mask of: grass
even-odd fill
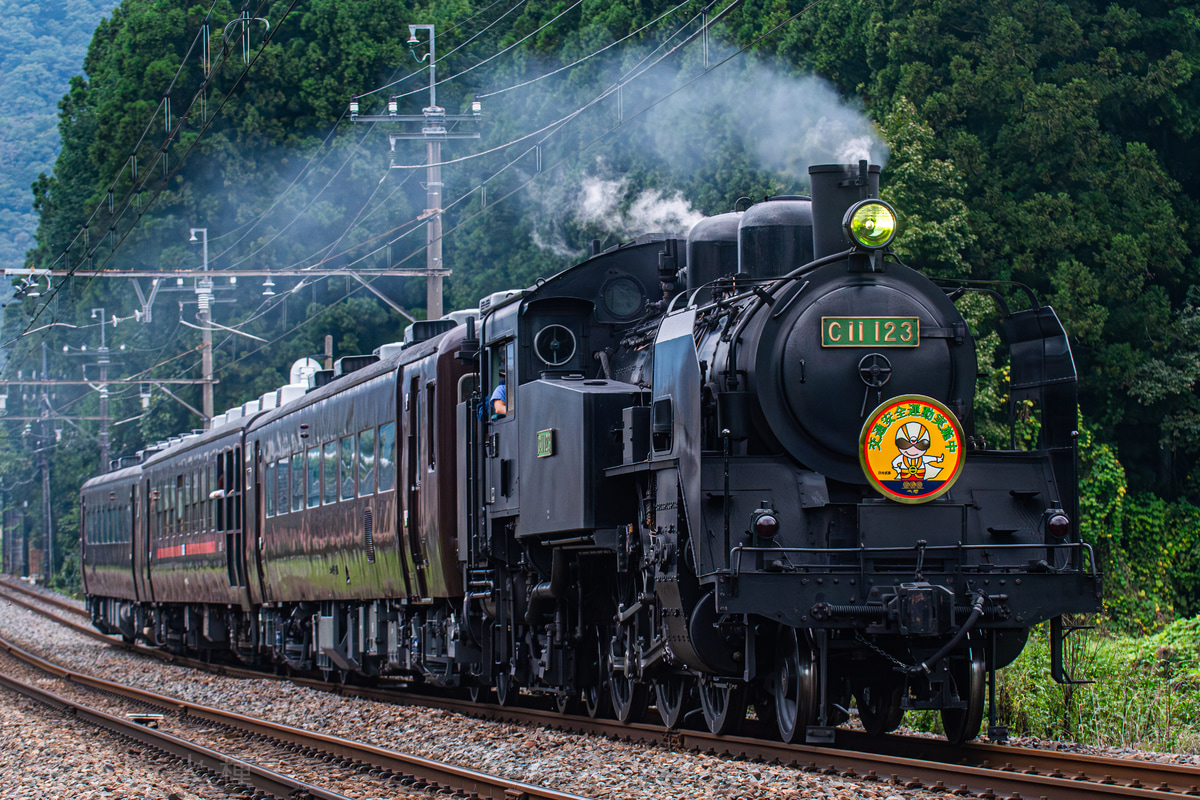
[[[999,714],[1013,735],[1029,735],[1050,739],[1066,739],[1088,744],[1191,753],[1200,752],[1200,617],[1175,622],[1155,635],[1138,638],[1110,634],[1101,629],[1077,633],[1067,639],[1064,660],[1069,675],[1095,680],[1094,684],[1067,686],[1056,684],[1050,676],[1049,626],[1035,628],[1022,655],[997,676]]]
[[[1049,626],[1043,625],[1033,631],[1022,654],[996,677],[999,721],[1009,727],[1010,735],[1166,752],[1200,753],[1200,617],[1176,621],[1155,635],[1138,638],[1114,634],[1102,629],[1077,632],[1067,638],[1063,659],[1068,673],[1076,678],[1096,681],[1090,684],[1065,686],[1053,682],[1050,671]],[[941,732],[940,720],[935,712],[907,713],[904,724],[914,729]]]

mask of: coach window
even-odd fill
[[[322,504],[331,504],[336,502],[338,497],[338,442],[334,440],[326,443],[323,447],[322,466],[323,477]]]
[[[340,479],[341,485],[340,496],[342,500],[354,499],[355,495],[355,469],[356,465],[355,454],[355,436],[342,437],[340,444]]]
[[[184,524],[185,516],[186,493],[185,488],[184,476],[178,475],[176,479],[175,491],[172,498],[175,509],[175,532],[177,535],[185,532]]]
[[[236,495],[232,510],[233,518],[227,520],[228,528],[232,530],[242,529],[241,521],[243,517],[243,508],[242,504],[244,495],[243,488],[242,470],[243,466],[241,447],[235,447],[232,454],[231,471],[231,479]]]
[[[265,500],[265,516],[269,518],[273,517],[275,512],[275,494],[276,490],[275,479],[275,463],[271,462],[266,465],[265,471],[263,493]]]
[[[214,455],[214,462],[210,467],[215,473],[215,479],[212,485],[213,504],[215,520],[215,529],[219,531],[225,530],[225,519],[226,493],[225,452],[219,452]]]
[[[288,513],[290,505],[289,495],[290,477],[290,466],[287,458],[277,461],[277,514],[282,515]]]
[[[358,440],[359,468],[358,473],[358,488],[360,497],[373,494],[375,490],[375,431],[372,427],[359,433]]]
[[[191,527],[192,517],[192,504],[193,500],[190,473],[186,473],[180,476],[179,491],[180,506],[179,515],[181,522],[180,533],[189,535],[192,531]]]
[[[307,489],[307,507],[312,508],[320,505],[321,497],[321,449],[317,447],[307,448],[306,454],[307,466],[307,475],[306,479]]]
[[[378,489],[380,493],[394,489],[396,478],[395,445],[395,422],[389,422],[379,427]]]
[[[223,451],[221,456],[220,467],[221,476],[220,480],[223,493],[222,509],[224,530],[234,530],[239,527],[236,521],[237,517],[237,498],[239,466],[237,449]]]
[[[210,498],[207,502],[210,516],[213,521],[211,526],[215,529],[220,530],[221,520],[219,513],[219,499],[212,498],[212,494],[218,489],[218,477],[220,473],[219,464],[219,455],[207,464],[207,485],[205,497]]]
[[[292,456],[291,466],[292,482],[291,508],[293,512],[302,510],[304,506],[305,490],[305,470],[304,457],[302,453],[297,453]]]
[[[436,383],[429,383],[426,387],[427,391],[426,402],[426,411],[424,423],[428,433],[427,441],[428,455],[428,471],[434,471],[436,467],[437,429],[435,411]]]

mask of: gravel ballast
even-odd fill
[[[0,634],[70,668],[170,696],[383,747],[595,798],[802,798],[816,800],[876,800],[949,798],[953,795],[804,772],[800,770],[674,750],[664,746],[625,743],[597,737],[466,717],[452,712],[345,698],[272,680],[234,680],[155,661],[94,642],[13,604],[0,601]],[[140,784],[132,780],[121,789],[128,794],[96,795],[102,797],[165,797],[166,793],[138,794]],[[1196,757],[1167,754],[1151,758],[1197,764]],[[0,771],[0,797],[6,797],[13,774]],[[37,764],[56,758],[52,752],[38,754]]]
[[[899,791],[896,787],[804,772],[792,768],[744,762],[647,745],[466,717],[452,712],[345,698],[272,680],[235,680],[154,661],[94,642],[18,606],[0,600],[0,634],[71,669],[205,705],[230,708],[244,714],[351,739],[586,796],[600,798],[797,798],[831,800],[946,797],[921,791]],[[123,797],[141,797],[132,791]]]

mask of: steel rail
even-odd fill
[[[321,800],[352,800],[348,796],[319,787],[150,727],[112,715],[60,696],[46,690],[0,674],[0,685],[19,693],[41,704],[61,711],[90,724],[186,761],[190,765],[221,776],[224,780],[246,786],[284,800],[297,797],[309,796]]]
[[[664,729],[660,726],[563,715],[553,711],[512,706],[483,705],[445,697],[414,696],[364,687],[336,686],[335,693],[366,699],[431,707],[477,717],[590,733],[621,740],[672,745],[683,749],[793,765],[805,770],[878,781],[901,787],[953,792],[985,798],[1002,795],[1010,797],[1085,800],[1092,798],[1175,798],[1200,796],[1200,767],[987,744],[952,745],[940,739],[894,735],[874,738],[857,731],[837,730],[837,747],[771,742],[766,731],[759,737],[714,736],[706,731]]]
[[[19,582],[15,582],[3,576],[0,580],[0,587],[13,590],[47,604],[66,611],[72,614],[86,618],[90,618],[87,610],[54,596],[41,593],[33,590]]]
[[[57,615],[7,591],[15,588],[10,582],[0,580],[0,598],[54,621],[76,633],[125,651],[135,653],[170,664],[203,670],[220,676],[244,679],[285,679],[272,673],[224,664],[217,664],[177,655],[155,648],[124,641],[118,637],[103,633],[88,625],[81,624]],[[22,587],[18,590],[30,595],[40,601],[45,598]]]
[[[892,736],[876,739],[855,731],[838,731],[839,740],[844,739],[856,749],[886,748],[886,752],[920,758],[935,744],[939,760],[1002,771],[1065,777],[1075,781],[1086,780],[1106,784],[1116,783],[1193,797],[1200,796],[1200,766],[1128,759],[1092,754],[1046,750],[980,742],[955,745],[942,741],[931,742],[915,737]]]
[[[0,649],[38,669],[75,684],[175,712],[183,717],[192,717],[232,728],[251,735],[265,738],[275,744],[332,756],[359,764],[365,763],[394,775],[398,780],[410,780],[417,786],[435,791],[457,792],[468,796],[498,800],[587,800],[581,796],[379,747],[338,737],[293,727],[162,695],[67,669],[28,651],[0,636]]]
[[[327,683],[316,679],[292,677],[293,684],[322,691],[376,701],[436,708],[476,717],[543,726],[630,741],[672,745],[686,749],[797,765],[805,769],[881,781],[911,788],[945,789],[982,797],[1003,793],[1021,797],[1046,797],[1067,800],[1102,797],[1138,798],[1200,797],[1200,767],[982,743],[954,746],[942,740],[908,736],[870,737],[858,731],[837,730],[837,747],[786,744],[770,740],[767,730],[760,738],[715,736],[705,731],[665,729],[656,725],[623,723],[525,707],[487,705],[449,697],[414,694],[395,690]],[[186,660],[151,648],[130,646],[90,629],[80,630],[88,635],[174,663],[191,665],[229,675],[260,678],[276,678],[271,674]],[[32,609],[55,618],[42,609]]]

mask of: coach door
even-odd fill
[[[405,471],[406,500],[403,515],[403,529],[410,561],[409,570],[409,586],[419,599],[428,596],[425,578],[426,562],[420,543],[420,512],[422,475],[421,450],[423,436],[420,389],[421,376],[414,364],[414,374],[410,377],[409,388],[404,400],[407,426]]]
[[[156,514],[163,504],[153,487],[152,478],[143,478],[141,490],[144,498],[142,521],[138,528],[140,534],[134,544],[133,554],[135,569],[135,581],[138,586],[139,598],[144,602],[154,602],[154,595],[151,565],[152,561]]]
[[[228,580],[231,587],[245,587],[243,524],[243,488],[241,446],[216,453],[217,490],[213,492],[216,504],[216,519],[218,530],[225,533],[225,548]]]
[[[251,568],[253,580],[250,586],[250,603],[260,603],[265,601],[263,570],[261,552],[262,540],[261,533],[264,529],[265,512],[264,489],[262,482],[264,458],[260,441],[255,440],[252,465],[247,471],[248,481],[253,481],[253,493],[246,496],[246,513],[244,519],[246,542],[241,553],[244,563]],[[273,481],[268,484],[268,490],[275,491],[275,485]]]
[[[150,601],[145,575],[146,569],[146,542],[148,538],[143,519],[144,515],[142,505],[139,501],[140,483],[135,483],[130,488],[130,504],[131,514],[129,534],[130,538],[131,561],[130,566],[132,570],[135,597],[138,602],[146,602]]]

